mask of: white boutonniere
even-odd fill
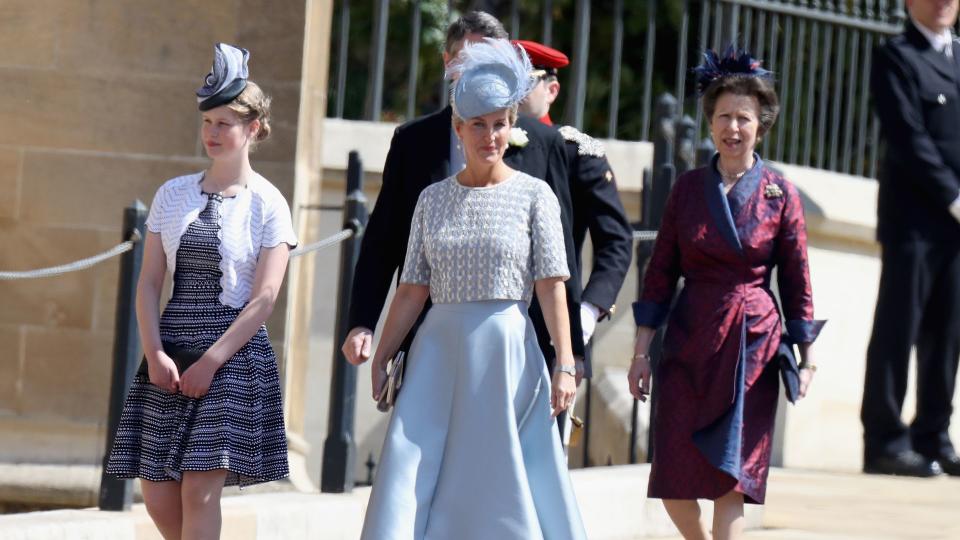
[[[778,185],[774,184],[769,184],[765,187],[764,194],[765,198],[771,199],[774,198],[781,198],[783,195],[783,191]]]
[[[526,131],[520,128],[515,127],[511,128],[508,142],[510,146],[525,147],[529,143],[529,139]]]

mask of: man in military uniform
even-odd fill
[[[864,472],[929,477],[943,472],[960,477],[960,458],[949,437],[960,352],[960,45],[953,34],[960,6],[957,0],[906,0],[908,17],[903,34],[890,37],[874,51],[871,90],[885,151],[879,172],[877,238],[881,246],[881,273],[873,330],[868,348],[861,416],[864,429]],[[908,427],[901,418],[908,379],[911,351],[916,349],[916,415]]]
[[[398,269],[402,270],[413,213],[418,197],[424,188],[459,172],[464,166],[464,157],[452,127],[452,108],[448,106],[439,111],[411,121],[397,128],[390,145],[383,172],[382,186],[365,232],[357,262],[349,312],[350,331],[341,349],[348,362],[359,365],[371,357],[373,333],[386,300],[394,274]],[[547,182],[559,199],[571,279],[566,281],[571,337],[580,335],[580,286],[572,232],[572,202],[567,180],[565,142],[555,131],[529,118],[519,118],[514,128],[519,136],[506,152],[503,160],[510,166]],[[507,39],[507,33],[496,18],[484,12],[474,11],[465,14],[449,26],[443,55],[445,64],[455,58],[465,42],[488,38]],[[544,352],[553,351],[537,301],[532,304],[530,314]],[[583,356],[583,341],[571,339],[575,356]],[[401,348],[407,350],[416,331],[414,326]],[[552,354],[548,359],[548,368],[553,369]]]
[[[632,256],[632,229],[620,200],[613,172],[600,142],[570,126],[555,127],[566,141],[567,168],[570,191],[573,203],[573,239],[578,273],[582,273],[581,253],[586,234],[590,233],[593,249],[593,264],[589,278],[581,296],[580,313],[585,359],[582,368],[585,376],[590,377],[590,342],[597,323],[610,317],[614,312],[616,298],[630,265]],[[557,50],[528,40],[516,40],[527,52],[535,69],[534,76],[539,77],[539,82],[520,107],[521,115],[537,118],[546,125],[554,126],[549,114],[550,105],[558,98],[560,87],[556,71],[569,64],[568,56]]]

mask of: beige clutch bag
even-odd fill
[[[405,353],[399,350],[394,357],[388,362],[387,371],[388,374],[386,383],[380,393],[377,405],[377,409],[382,412],[388,412],[394,405],[398,396],[402,383],[405,365]]]

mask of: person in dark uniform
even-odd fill
[[[906,0],[909,15],[904,33],[889,39],[874,52],[871,90],[885,148],[879,179],[877,236],[882,248],[882,267],[873,331],[868,350],[861,418],[864,428],[864,472],[928,477],[940,474],[960,475],[960,460],[948,436],[960,349],[960,47],[950,30],[957,21],[958,0]],[[917,346],[917,414],[908,428],[901,420],[911,348]]]
[[[464,158],[452,126],[452,108],[448,107],[400,126],[394,134],[384,167],[382,187],[365,232],[358,258],[349,314],[350,331],[341,349],[349,363],[359,364],[370,358],[373,332],[382,311],[394,272],[403,265],[413,212],[421,191],[428,186],[451,176],[463,169]],[[581,335],[579,305],[581,288],[572,241],[572,201],[567,181],[565,142],[556,131],[534,120],[521,118],[514,127],[504,161],[511,167],[547,182],[560,201],[562,223],[571,278],[565,282],[572,335]],[[484,12],[473,10],[449,25],[443,57],[446,65],[455,58],[466,41],[476,42],[486,38],[507,39],[507,33],[496,18]],[[537,303],[534,299],[530,313],[545,353],[553,350]],[[583,343],[573,339],[573,355],[583,357]],[[416,331],[416,324],[404,342],[403,350],[407,350]]]
[[[515,40],[527,52],[535,69],[534,74],[540,81],[520,107],[521,115],[537,118],[545,125],[554,126],[565,140],[569,186],[573,204],[573,237],[578,271],[582,274],[582,246],[589,231],[593,248],[593,264],[589,278],[581,296],[580,312],[585,360],[580,366],[580,374],[590,375],[590,342],[597,323],[610,317],[616,309],[615,301],[630,266],[632,255],[632,229],[619,197],[614,174],[600,142],[570,126],[555,127],[548,111],[559,95],[560,87],[556,71],[570,64],[567,56],[562,52],[533,41]]]

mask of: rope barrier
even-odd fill
[[[298,257],[311,252],[320,250],[333,245],[337,244],[350,238],[354,235],[354,231],[351,229],[345,229],[323,240],[298,248],[291,252],[290,256],[291,258]]]
[[[633,241],[640,241],[644,242],[649,241],[654,241],[657,237],[658,231],[654,230],[642,230],[638,231],[633,231]]]
[[[90,257],[66,264],[40,269],[25,271],[0,271],[0,281],[9,280],[31,279],[55,276],[86,269],[131,250],[136,243],[142,240],[139,232],[135,231],[130,239],[102,253]],[[322,240],[293,250],[290,256],[294,258],[338,244],[352,237],[355,232],[351,229],[345,229],[335,234]],[[633,236],[634,241],[654,241],[657,236],[657,231],[634,231]]]
[[[56,276],[89,268],[107,260],[125,253],[133,249],[134,244],[142,240],[139,231],[134,231],[130,240],[125,241],[102,253],[70,263],[46,268],[24,271],[0,271],[0,281],[43,278]],[[299,248],[291,252],[291,258],[297,257],[335,245],[353,236],[354,231],[350,229],[345,229],[325,239]]]
[[[25,271],[0,271],[0,280],[8,280],[31,279],[56,276],[89,268],[106,260],[124,253],[131,250],[135,244],[142,239],[138,231],[134,231],[130,239],[104,252],[97,255],[70,263],[47,268]]]

